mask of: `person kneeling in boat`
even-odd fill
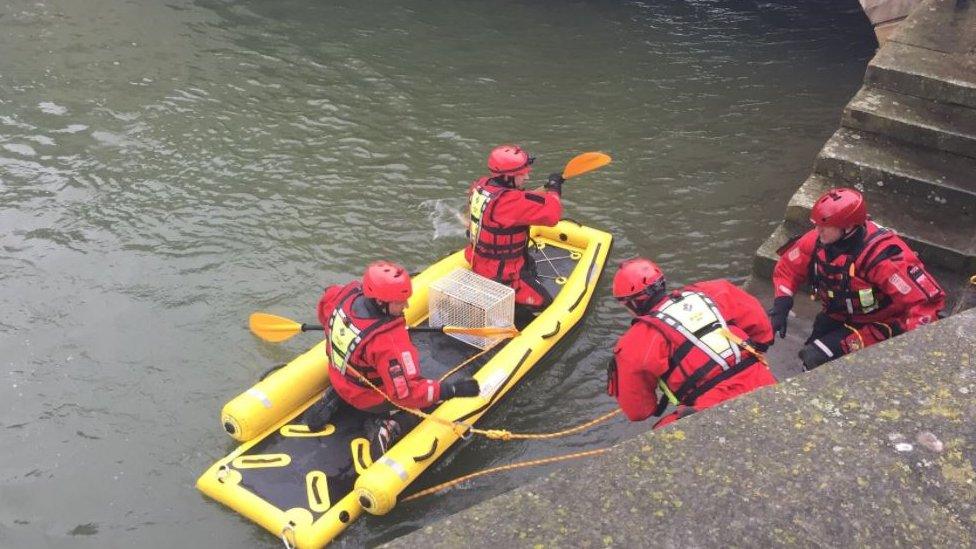
[[[805,283],[809,283],[824,305],[814,321],[812,332],[799,354],[805,370],[813,369],[833,359],[936,320],[944,307],[946,294],[906,243],[892,231],[868,220],[865,200],[858,191],[847,188],[837,188],[829,191],[819,198],[811,210],[811,221],[816,227],[779,249],[780,256],[773,274],[775,300],[769,312],[774,330],[785,338],[789,312],[793,305],[793,294]]]
[[[410,340],[403,312],[412,293],[412,283],[406,270],[398,264],[386,261],[377,261],[367,267],[362,280],[327,288],[320,299],[317,309],[318,317],[324,328],[329,366],[330,388],[308,416],[310,430],[319,431],[342,401],[358,409],[379,416],[367,422],[367,431],[373,447],[381,456],[396,441],[402,432],[407,432],[420,421],[415,416],[402,412],[390,417],[399,407],[424,409],[449,398],[478,396],[480,390],[477,380],[470,378],[444,383],[421,377],[418,351]]]
[[[763,308],[757,299],[725,280],[698,282],[669,293],[663,273],[654,262],[641,257],[624,261],[613,279],[612,294],[635,315],[632,325],[617,341],[608,369],[608,394],[617,398],[620,408],[632,422],[663,414],[669,402],[677,404],[677,410],[657,421],[654,428],[660,428],[693,413],[713,406],[763,386],[774,385],[777,381],[758,355],[766,350],[773,341],[773,331]],[[659,386],[662,394],[659,400],[655,395]]]
[[[535,160],[517,145],[501,145],[491,151],[487,164],[492,175],[474,181],[469,190],[469,211],[468,244],[465,250],[465,257],[475,273],[512,287],[515,291],[515,303],[534,309],[545,308],[553,299],[540,280],[533,261],[528,260],[529,225],[555,226],[562,216],[561,191],[564,180],[559,173],[550,174],[543,191],[529,191],[524,188]]]

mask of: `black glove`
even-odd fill
[[[480,395],[480,388],[477,380],[473,378],[468,378],[441,384],[441,400],[447,400],[456,397],[471,397]]]
[[[793,306],[794,302],[793,297],[789,296],[781,296],[774,299],[773,305],[767,313],[771,323],[774,334],[778,333],[780,338],[784,338],[787,331],[788,317],[789,313]]]
[[[562,185],[565,181],[560,172],[554,172],[549,175],[547,181],[544,186],[545,189],[553,191],[557,193],[557,195],[561,196],[562,189]]]
[[[748,344],[760,352],[763,353],[767,352],[772,345],[775,340],[774,337],[773,342],[765,343],[761,343],[753,341],[750,339],[745,341]]]

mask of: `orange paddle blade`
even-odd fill
[[[514,326],[498,327],[472,327],[444,326],[442,329],[445,334],[452,334],[450,333],[471,335],[483,337],[514,337],[520,333]]]
[[[578,155],[569,161],[565,167],[562,175],[564,179],[569,179],[609,164],[612,160],[609,155],[599,152],[587,152]]]
[[[249,328],[254,334],[263,340],[276,343],[289,339],[302,331],[302,325],[299,323],[287,318],[266,313],[256,312],[249,316]]]

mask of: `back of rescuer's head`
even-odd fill
[[[519,146],[510,144],[506,144],[495,147],[490,153],[487,160],[487,166],[494,177],[507,181],[512,181],[519,176],[526,176],[531,172],[533,163],[536,158],[530,156]]]
[[[391,261],[380,260],[372,263],[366,268],[362,280],[363,295],[373,300],[387,313],[399,314],[407,300],[412,294],[412,283],[408,272],[400,265]],[[399,304],[396,311],[391,311],[390,304]]]
[[[666,281],[663,271],[652,261],[645,258],[638,257],[623,261],[613,279],[612,292],[615,298],[635,314],[640,315],[646,314],[664,295],[666,291]]]
[[[845,229],[864,224],[867,219],[866,203],[861,193],[853,189],[847,188],[835,188],[825,193],[817,200],[811,210],[810,221],[818,227],[830,227]]]

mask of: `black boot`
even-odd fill
[[[310,432],[318,432],[324,429],[333,415],[339,408],[342,401],[335,391],[332,387],[328,387],[321,398],[306,410],[304,416],[305,422],[308,427]]]
[[[367,438],[370,444],[371,456],[375,462],[384,454],[398,441],[402,434],[400,425],[396,420],[391,417],[371,417],[366,420],[365,427]]]

